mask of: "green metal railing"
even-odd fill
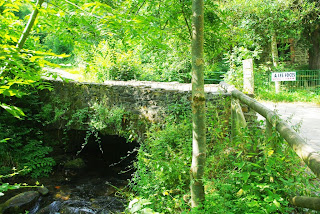
[[[296,81],[281,81],[281,90],[291,92],[300,91],[304,90],[305,91],[316,92],[314,93],[320,94],[320,70],[300,70],[296,71],[293,72],[296,72]],[[275,87],[275,83],[271,81],[271,73],[273,72],[262,73],[256,74],[255,75],[255,81],[263,82],[263,87],[267,87],[267,88],[271,89]],[[225,74],[225,72],[214,72],[214,77],[209,79],[209,78],[204,80],[206,85],[207,84],[219,84],[224,78],[223,74]],[[259,87],[261,87],[261,83],[260,82]]]
[[[320,70],[300,70],[298,71],[293,71],[296,72],[296,81],[281,81],[281,90],[292,92],[299,91],[303,91],[301,90],[314,92],[320,95]],[[267,79],[269,89],[275,86],[275,83],[271,81],[271,73],[273,72],[271,72],[267,74],[266,73],[268,81]],[[257,78],[263,78],[261,75]]]
[[[319,92],[320,82],[320,71],[318,70],[303,70],[301,71],[296,71],[296,81],[293,81],[281,82],[282,88],[289,91],[306,90],[317,92]]]
[[[214,78],[212,78],[204,79],[204,83],[207,84],[219,84],[222,80],[223,82],[224,76],[224,74],[227,72],[214,72],[215,76],[214,74]]]

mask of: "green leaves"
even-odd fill
[[[128,210],[129,212],[135,214],[135,213],[150,214],[160,214],[157,212],[155,212],[151,209],[146,207],[146,206],[151,204],[151,202],[149,200],[141,198],[135,198],[129,203]]]
[[[11,114],[15,117],[19,119],[23,119],[20,117],[22,117],[26,116],[23,111],[19,108],[15,106],[11,106],[4,103],[0,103],[0,107],[1,107]]]
[[[0,196],[2,196],[5,194],[2,192],[5,192],[9,190],[19,189],[21,185],[19,184],[11,185],[8,183],[2,183],[0,187]]]

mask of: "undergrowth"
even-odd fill
[[[258,126],[242,130],[242,135],[235,138],[231,141],[229,135],[229,117],[225,112],[226,106],[216,103],[207,107],[207,155],[206,170],[204,180],[206,195],[206,200],[201,210],[191,209],[189,202],[190,198],[189,191],[189,172],[191,163],[192,135],[192,126],[189,109],[185,108],[185,105],[180,105],[181,108],[173,108],[174,112],[171,112],[162,125],[157,124],[153,125],[147,134],[147,139],[141,144],[136,165],[137,170],[132,182],[132,188],[135,192],[135,196],[129,205],[127,211],[131,213],[302,213],[301,209],[292,207],[289,203],[289,198],[298,195],[310,195],[313,188],[312,182],[316,177],[305,173],[305,167],[297,156],[275,132],[271,138],[266,139],[264,131]]]
[[[32,177],[48,176],[55,164],[54,159],[49,155],[52,151],[52,147],[45,142],[44,143],[43,135],[41,118],[39,111],[41,103],[39,100],[38,94],[33,90],[24,89],[29,92],[29,96],[25,96],[24,99],[15,99],[13,98],[5,100],[12,105],[19,106],[27,116],[19,119],[13,118],[13,116],[2,110],[0,116],[0,139],[5,139],[0,142],[0,175],[11,174],[12,168],[18,171],[22,171],[18,174],[24,175],[28,174]]]
[[[273,71],[269,67],[262,65],[258,66],[260,67],[255,68],[255,78],[254,82],[255,86],[255,95],[257,99],[278,102],[306,102],[311,103],[320,104],[319,88],[311,87],[312,86],[303,87],[299,86],[301,80],[294,82],[281,82],[281,91],[278,93],[276,93],[275,88],[275,83],[270,80],[271,72],[296,71],[296,68],[289,67],[288,68],[281,66],[278,68],[273,68],[272,67]],[[230,82],[233,84],[235,82]]]
[[[275,91],[273,90],[263,89],[259,89],[256,94],[256,98],[260,100],[264,100],[276,102],[303,102],[312,103],[320,105],[320,95],[314,92],[306,90],[295,91],[293,92],[286,91],[282,91],[279,93],[275,93]]]

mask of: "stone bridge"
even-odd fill
[[[191,84],[184,84],[176,82],[158,82],[136,81],[107,81],[101,84],[95,83],[64,82],[56,80],[51,82],[54,89],[50,92],[45,92],[41,96],[45,105],[51,105],[51,112],[60,112],[60,115],[52,115],[51,118],[56,118],[52,127],[60,129],[68,125],[67,116],[79,109],[89,109],[98,104],[103,106],[107,109],[110,109],[119,107],[123,108],[135,118],[132,122],[136,123],[142,120],[152,123],[161,121],[168,112],[168,109],[178,105],[183,106],[187,108],[191,108]],[[230,99],[224,99],[229,95],[220,90],[219,85],[205,85],[206,98],[207,103],[224,102],[229,102]],[[67,128],[77,130],[84,130],[88,128],[83,124],[73,123]],[[118,130],[109,129],[105,130],[106,134],[114,135],[118,134]],[[139,126],[130,124],[134,128]],[[142,134],[143,130],[137,130]]]

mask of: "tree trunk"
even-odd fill
[[[271,48],[272,56],[273,66],[276,67],[278,66],[279,59],[278,54],[277,42],[276,38],[276,34],[274,33],[272,34],[271,43]],[[280,92],[280,88],[281,84],[280,81],[275,81],[275,92],[278,93]]]
[[[193,0],[192,3],[192,73],[192,107],[193,129],[193,146],[192,163],[190,171],[191,183],[190,185],[191,189],[191,206],[196,207],[200,206],[205,200],[205,195],[204,191],[203,178],[206,156],[206,139],[205,116],[205,105],[204,82],[204,64],[203,53],[204,31],[204,11],[203,0]]]
[[[39,11],[39,9],[44,1],[45,0],[37,0],[37,2],[34,10],[31,15],[27,24],[21,36],[17,45],[16,46],[17,48],[22,49],[26,41],[27,37],[28,37],[33,26]]]
[[[273,66],[276,67],[278,66],[279,59],[278,52],[277,44],[276,35],[275,33],[272,34],[271,43],[271,50],[272,56]]]
[[[320,70],[320,26],[318,25],[316,25],[314,29],[310,35],[310,40],[311,46],[309,50],[309,68],[312,70]]]

